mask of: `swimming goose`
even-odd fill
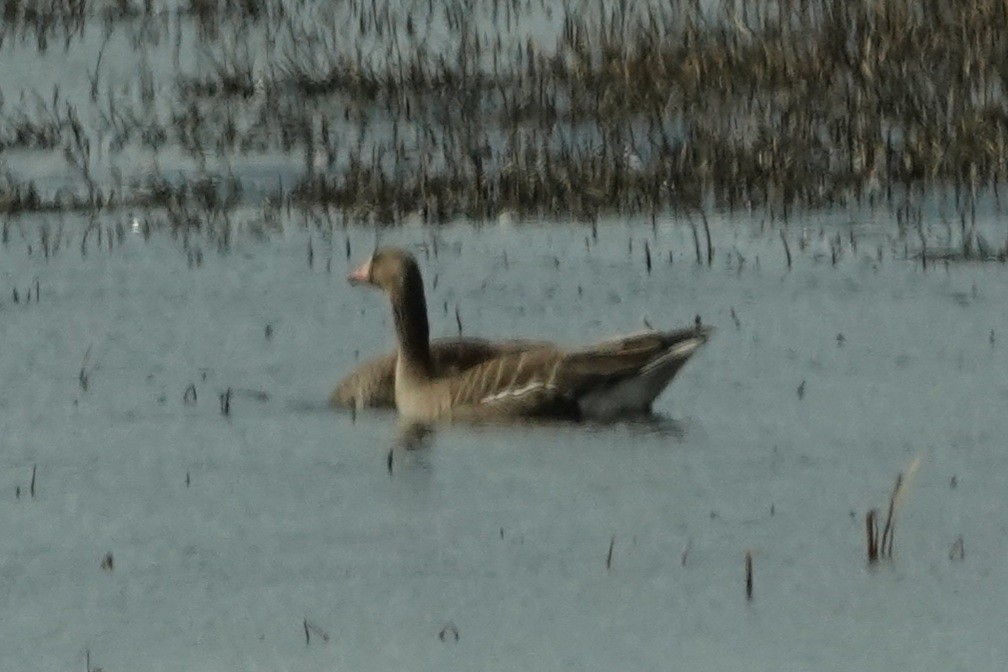
[[[367,284],[385,290],[391,301],[398,345],[393,379],[395,405],[403,419],[416,422],[499,419],[529,417],[590,418],[607,419],[627,413],[646,412],[655,399],[694,352],[707,341],[713,329],[699,326],[684,330],[662,332],[652,331],[614,339],[574,350],[541,343],[498,353],[467,366],[447,369],[439,365],[430,344],[426,303],[421,274],[414,256],[398,248],[381,248],[347,278],[353,284]],[[377,366],[377,360],[361,367]]]

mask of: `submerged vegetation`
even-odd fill
[[[241,202],[307,209],[323,206],[349,217],[391,223],[412,217],[429,222],[502,216],[591,219],[613,213],[650,215],[669,210],[761,210],[786,220],[790,211],[882,201],[909,219],[915,190],[949,189],[964,214],[981,190],[997,193],[1008,177],[1008,4],[983,0],[948,3],[921,0],[844,1],[840,0],[597,2],[530,0],[454,0],[446,3],[363,0],[338,3],[274,0],[192,0],[171,5],[155,2],[2,0],[0,34],[5,63],[26,52],[61,50],[87,62],[87,82],[55,81],[50,90],[21,90],[0,75],[0,213],[62,210],[91,211],[124,207],[225,209]],[[22,169],[38,155],[61,156],[66,174],[49,182]]]

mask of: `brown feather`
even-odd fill
[[[393,351],[371,359],[358,366],[341,381],[330,396],[330,405],[334,407],[378,408],[395,409],[395,387],[394,382],[397,353]],[[430,345],[431,358],[436,375],[452,375],[481,362],[508,352],[540,347],[548,344],[539,341],[513,340],[496,342],[475,338],[446,338],[432,341]]]

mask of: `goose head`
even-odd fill
[[[369,259],[348,276],[350,284],[367,284],[383,290],[390,298],[400,352],[409,366],[426,375],[432,370],[429,346],[429,329],[423,283],[419,267],[414,257],[405,250],[390,247],[377,249]]]
[[[418,285],[422,286],[420,271],[415,258],[407,251],[392,247],[378,248],[369,259],[348,275],[347,281],[353,285],[367,284],[376,287],[393,296],[401,294],[406,288]]]

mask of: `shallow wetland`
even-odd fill
[[[512,669],[881,670],[995,669],[1008,655],[1002,632],[1008,577],[1004,487],[1008,428],[1008,227],[1004,199],[1008,16],[1003,3],[863,2],[391,2],[128,2],[0,2],[0,597],[0,668],[118,670]],[[406,447],[391,413],[333,411],[325,402],[335,383],[360,360],[392,346],[391,315],[380,294],[347,287],[344,274],[381,242],[409,247],[423,266],[434,334],[549,339],[574,345],[652,326],[714,325],[718,332],[657,401],[655,418],[613,424],[443,428]],[[883,546],[872,560],[865,519],[873,509]]]

